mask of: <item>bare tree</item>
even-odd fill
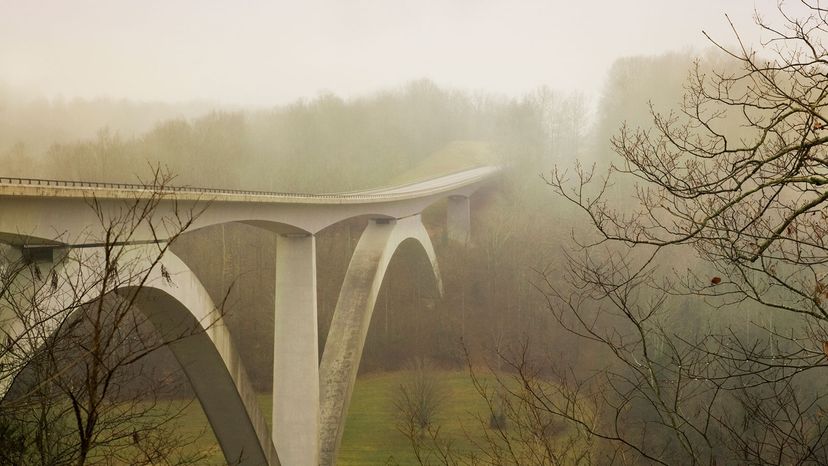
[[[416,417],[409,411],[401,411],[401,421],[398,428],[409,441],[416,459],[420,465],[440,464],[448,466],[461,465],[506,465],[593,464],[592,432],[564,420],[548,407],[549,403],[559,403],[564,400],[557,385],[550,383],[548,377],[539,370],[539,365],[529,357],[529,345],[518,345],[515,352],[498,351],[498,359],[482,372],[473,365],[467,348],[465,350],[471,382],[475,391],[484,402],[484,409],[476,413],[472,422],[463,426],[464,437],[473,448],[458,448],[454,441],[443,434],[438,419],[423,426],[418,425]],[[583,416],[596,418],[592,405],[579,398],[575,409]],[[500,425],[492,426],[490,419],[495,416],[500,419]]]
[[[622,128],[612,143],[621,160],[604,176],[578,166],[573,180],[557,169],[547,180],[557,193],[582,209],[595,229],[591,241],[582,236],[571,253],[565,277],[544,274],[540,286],[558,323],[603,356],[601,366],[588,368],[550,368],[559,389],[555,398],[533,389],[525,399],[543,400],[543,409],[596,438],[593,460],[600,463],[717,464],[828,464],[825,381],[825,343],[828,339],[826,215],[828,164],[825,106],[828,95],[828,50],[823,46],[828,28],[828,12],[817,2],[802,1],[798,7],[807,13],[795,16],[790,5],[779,4],[779,22],[755,17],[765,40],[762,50],[749,49],[735,30],[736,48],[713,43],[733,62],[730,70],[708,70],[698,61],[689,75],[682,107],[666,115],[653,111],[653,128]],[[588,417],[576,408],[584,398],[596,408]],[[634,194],[630,200],[618,194],[625,189]],[[520,374],[520,359],[509,359]],[[687,264],[686,270],[677,270],[677,261]]]
[[[441,382],[432,363],[425,359],[416,358],[408,362],[406,379],[399,387],[394,401],[394,405],[400,415],[401,421],[405,424],[411,424],[413,428],[423,430],[434,424],[439,412],[444,406],[447,401],[446,388]]]
[[[92,197],[87,200],[98,221],[78,242],[91,247],[57,248],[54,262],[41,262],[35,248],[24,247],[22,255],[9,251],[0,292],[5,319],[5,344],[2,350],[3,366],[0,381],[9,390],[0,406],[0,431],[4,447],[0,457],[7,464],[89,464],[119,462],[131,464],[188,463],[200,460],[200,453],[187,450],[193,439],[177,432],[175,421],[187,404],[165,400],[173,388],[168,379],[140,363],[158,349],[203,331],[215,322],[203,322],[171,332],[156,332],[138,305],[144,287],[151,280],[175,280],[160,261],[172,243],[189,227],[203,208],[180,208],[169,196],[170,175],[157,168],[141,194],[115,207]],[[172,202],[174,207],[162,216],[159,207],[162,202]],[[148,242],[140,232],[152,232]]]
[[[469,436],[469,440],[476,446],[475,450],[464,455],[464,462],[469,464],[506,465],[592,464],[591,435],[587,430],[565,423],[546,406],[560,398],[559,391],[532,356],[531,357],[528,343],[524,342],[509,349],[498,349],[496,353],[496,367],[490,364],[487,370],[482,373],[469,363],[470,376],[475,390],[485,402],[486,409],[483,414],[478,414],[478,423],[483,436],[476,438]],[[595,416],[583,400],[572,400],[578,405],[573,407],[587,419]],[[501,422],[498,426],[487,425],[485,415],[501,417]]]

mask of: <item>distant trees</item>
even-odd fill
[[[54,262],[43,261],[35,255],[22,255],[10,248],[4,257],[0,293],[0,327],[2,334],[0,382],[4,395],[0,404],[0,463],[14,465],[43,464],[164,464],[198,462],[201,452],[187,450],[192,439],[178,431],[175,421],[187,403],[162,401],[172,388],[169,379],[141,364],[153,351],[202,331],[212,323],[206,322],[176,332],[158,333],[137,306],[143,288],[150,280],[176,280],[159,264],[162,256],[199,213],[184,208],[164,217],[156,211],[171,177],[158,169],[147,183],[148,195],[131,200],[112,210],[91,198],[89,203],[100,223],[89,227],[88,236],[71,240],[102,244],[96,248],[55,249]],[[156,244],[149,248],[130,245],[138,231],[157,231]]]
[[[49,98],[39,95],[33,90],[0,82],[0,156],[18,145],[26,148],[28,156],[38,158],[53,145],[70,145],[83,140],[92,139],[104,128],[108,128],[110,132],[128,138],[151,130],[159,121],[174,118],[192,118],[205,114],[216,107],[215,103],[197,102],[171,104],[156,102],[137,102],[120,99],[66,99],[61,97]],[[14,171],[23,176],[34,176],[29,166],[21,172]]]
[[[329,94],[266,110],[214,110],[198,105],[181,107],[187,118],[160,118],[172,109],[153,105],[141,106],[123,102],[24,102],[14,98],[0,111],[0,158],[6,162],[6,175],[29,177],[65,177],[123,181],[143,172],[147,161],[168,166],[183,184],[233,188],[296,191],[335,191],[377,186],[410,169],[454,141],[488,141],[506,163],[537,166],[552,161],[547,139],[554,136],[558,150],[567,153],[574,142],[567,135],[582,125],[583,103],[543,89],[518,100],[444,89],[425,79],[388,91],[348,100]],[[153,126],[139,113],[143,107],[149,115],[159,115]],[[105,117],[111,113],[123,115],[124,120]],[[64,134],[54,130],[53,125],[65,130]],[[21,126],[18,119],[32,122]]]

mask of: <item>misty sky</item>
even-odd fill
[[[582,1],[454,0],[436,1],[356,0],[255,2],[191,0],[94,1],[88,0],[0,0],[0,81],[50,97],[105,97],[171,101],[208,100],[247,105],[272,105],[329,91],[348,97],[397,86],[414,79],[427,78],[445,86],[518,95],[542,85],[564,90],[579,90],[596,95],[608,67],[616,57],[706,47],[703,29],[726,41],[733,37],[723,14],[728,13],[739,26],[749,27],[754,7],[754,0],[620,0]],[[776,2],[755,0],[758,8],[773,11]]]

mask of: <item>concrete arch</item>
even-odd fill
[[[144,284],[126,284],[113,291],[123,295],[135,293],[136,305],[165,339],[175,340],[169,346],[188,377],[228,461],[242,465],[279,465],[279,459],[271,440],[265,419],[260,412],[256,397],[228,331],[216,306],[193,272],[169,250],[156,264],[150,261],[159,253],[156,245],[129,247],[123,258],[123,263],[142,277],[150,277]],[[162,265],[170,276],[168,280],[161,272]],[[84,296],[83,302],[94,296]]]
[[[228,462],[242,460],[237,464],[252,465],[279,465],[279,459],[271,440],[265,419],[259,408],[256,396],[240,358],[232,342],[231,336],[210,296],[192,271],[177,256],[167,251],[151,273],[151,279],[139,289],[137,304],[162,335],[173,338],[195,325],[202,327],[195,334],[171,343],[170,348],[187,375],[208,418]],[[171,276],[167,281],[159,272],[162,264]]]
[[[432,243],[419,214],[394,221],[384,220],[372,220],[363,232],[349,265],[337,303],[320,366],[320,464],[324,466],[333,465],[341,442],[346,417],[365,341],[379,290],[392,257],[400,244],[409,239],[416,240],[422,247],[431,265],[439,292],[442,296],[442,284]]]

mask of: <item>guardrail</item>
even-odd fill
[[[182,186],[152,185],[146,185],[134,183],[118,183],[28,178],[0,177],[0,185],[16,185],[82,188],[114,189],[171,193],[218,194],[300,198],[315,199],[331,199],[338,198],[361,199],[371,199],[405,197],[409,196],[413,193],[388,193],[384,194],[375,189],[370,190],[366,193],[355,192],[318,194],[229,189]],[[487,178],[491,173],[486,173],[459,182],[449,183],[445,188],[449,188],[459,185],[465,185],[483,178]],[[398,187],[394,186],[378,189],[393,189]],[[401,186],[410,186],[418,183],[416,182]],[[452,174],[443,177],[451,176]]]
[[[146,185],[134,183],[117,183],[85,181],[61,180],[30,178],[0,177],[0,184],[11,184],[35,186],[43,186],[89,188],[118,189],[124,189],[144,191],[175,192],[228,194],[260,195],[283,196],[321,196],[318,194],[310,194],[230,189],[181,186],[155,185]]]

